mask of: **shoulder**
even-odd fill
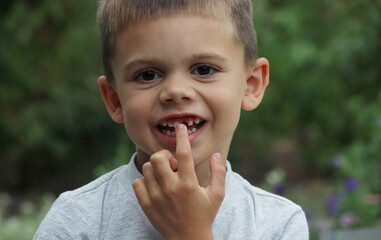
[[[73,236],[79,236],[85,232],[92,232],[87,230],[91,228],[95,229],[99,223],[97,219],[101,213],[102,209],[103,200],[106,194],[109,194],[117,184],[112,183],[117,180],[118,175],[122,174],[126,166],[122,166],[75,190],[65,192],[60,195],[53,204],[44,219],[41,223],[37,231],[34,239],[48,239],[43,236],[66,236],[69,238]]]
[[[266,191],[260,188],[254,186],[241,176],[233,171],[232,173],[232,177],[234,185],[235,191],[239,191],[239,196],[243,196],[252,200],[255,205],[256,214],[260,216],[263,212],[266,216],[270,211],[272,216],[277,215],[289,215],[289,213],[301,211],[301,207],[288,199],[283,197]]]
[[[231,172],[231,177],[230,181],[232,184],[230,191],[234,197],[236,202],[244,203],[246,209],[250,209],[256,229],[262,233],[264,237],[269,237],[282,236],[282,239],[308,239],[308,227],[305,214],[301,207],[293,202],[283,197],[266,191],[252,185],[240,175],[234,172]],[[287,234],[291,236],[290,238],[286,238]]]
[[[124,173],[126,169],[127,165],[124,165],[107,173],[87,184],[74,190],[65,192],[61,194],[57,200],[64,199],[77,199],[86,198],[94,195],[101,194],[105,191],[106,188],[109,188],[109,185],[114,183],[120,175]]]
[[[231,168],[229,165],[228,169],[230,173],[228,175],[228,182],[232,185],[230,187],[232,191],[240,191],[241,194],[250,195],[260,202],[267,205],[274,205],[285,208],[292,207],[290,208],[299,207],[295,203],[284,197],[271,193],[253,185],[239,174],[231,170]]]
[[[74,190],[65,192],[60,195],[55,202],[52,207],[52,209],[69,208],[79,209],[79,211],[83,212],[83,210],[88,209],[92,212],[94,212],[93,208],[100,204],[105,195],[106,191],[109,194],[115,191],[113,189],[118,187],[118,179],[125,171],[127,165],[124,165],[107,173],[87,184],[81,187]]]

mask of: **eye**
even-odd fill
[[[211,66],[207,65],[201,65],[197,66],[193,71],[192,74],[198,75],[201,76],[207,76],[212,74],[216,72],[216,69]]]
[[[137,73],[133,78],[139,81],[147,82],[152,81],[156,79],[161,78],[161,75],[155,71],[151,69],[148,69],[141,71]]]

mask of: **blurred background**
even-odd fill
[[[242,119],[235,135],[229,157],[234,169],[255,185],[293,200],[304,208],[310,225],[311,239],[317,239],[320,233],[341,230],[381,227],[381,0],[288,0],[254,0],[254,23],[258,34],[259,55],[269,59],[271,78],[263,103],[254,112],[242,112]],[[114,124],[105,111],[96,78],[103,73],[96,17],[97,1],[75,0],[56,1],[42,0],[1,0],[0,8],[0,239],[30,239],[53,201],[61,192],[79,187],[112,169],[127,163],[134,149],[122,125]]]

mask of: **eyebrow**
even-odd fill
[[[132,67],[142,65],[156,65],[162,61],[162,59],[157,57],[146,57],[142,56],[144,57],[139,57],[135,59],[133,59],[124,64],[123,68],[125,72],[132,68]],[[191,56],[186,58],[191,60],[194,61],[216,60],[222,63],[225,63],[228,59],[218,54],[214,53],[210,52],[212,53],[204,53],[189,55]]]
[[[203,53],[199,54],[195,54],[191,56],[191,59],[202,60],[207,59],[205,60],[212,59],[216,59],[216,60],[224,62],[228,60],[227,58],[222,56],[218,54],[212,53]]]
[[[123,75],[126,76],[130,69],[134,68],[135,66],[146,65],[152,65],[156,63],[158,63],[159,59],[157,58],[150,58],[142,57],[144,58],[139,58],[133,59],[124,64],[123,65],[122,70],[123,68]]]

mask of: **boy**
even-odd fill
[[[129,163],[74,191],[63,193],[54,204],[36,233],[35,239],[261,239],[308,239],[308,230],[304,214],[300,207],[285,199],[254,187],[233,171],[226,160],[234,131],[238,123],[241,109],[253,110],[260,104],[269,80],[269,65],[266,59],[257,57],[256,38],[252,23],[251,2],[247,0],[102,0],[99,7],[98,22],[100,26],[103,61],[106,75],[98,79],[105,105],[111,117],[115,122],[124,124],[127,133],[137,147]]]

